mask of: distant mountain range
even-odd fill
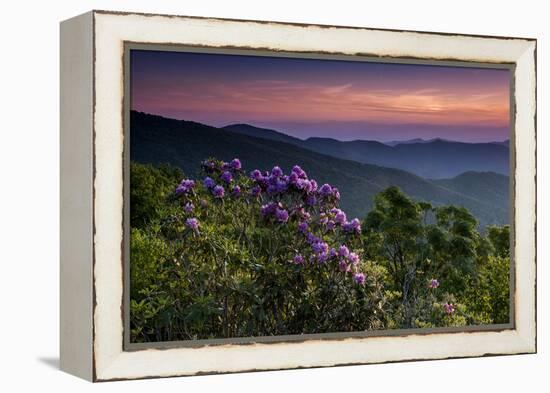
[[[413,138],[415,139],[405,140],[400,140],[384,142],[383,143],[389,146],[394,146],[402,144],[423,143],[429,143],[437,141],[453,142],[451,141],[440,138],[425,139],[421,138]]]
[[[364,140],[348,141],[340,141],[335,139],[314,137],[304,140],[287,135],[274,130],[260,128],[244,124],[234,124],[222,128],[233,132],[256,137],[289,143],[327,155],[359,162],[406,170],[422,177],[434,179],[453,177],[468,171],[488,171],[508,175],[509,171],[509,149],[505,142],[487,143],[468,143],[449,141],[438,138],[427,140],[420,139],[400,142],[390,142],[393,146],[381,142]]]
[[[448,179],[429,180],[403,170],[368,164],[353,159],[354,155],[350,153],[354,144],[362,145],[358,142],[343,142],[322,138],[310,138],[306,142],[272,130],[266,130],[247,125],[240,125],[218,128],[194,122],[177,120],[131,111],[131,121],[130,156],[133,161],[156,164],[167,163],[180,167],[190,176],[196,176],[199,170],[199,163],[210,156],[225,160],[239,157],[247,171],[257,168],[267,170],[278,164],[287,172],[295,164],[299,165],[321,184],[326,182],[339,187],[342,197],[341,204],[350,216],[364,217],[372,207],[374,195],[391,185],[396,185],[414,199],[426,201],[437,205],[452,204],[466,207],[478,218],[481,227],[490,224],[504,224],[508,222],[508,176],[490,172],[470,172]],[[342,158],[337,158],[338,150],[331,150],[331,154],[322,154],[320,150],[344,144]],[[388,149],[394,148],[375,142],[364,142],[368,144],[379,144]],[[467,153],[460,160],[468,160]]]
[[[425,143],[430,143],[440,141],[440,142],[457,143],[462,143],[464,142],[455,141],[442,138],[433,138],[429,139],[417,138],[413,138],[415,139],[404,140],[388,141],[383,143],[389,146],[394,146],[402,144]],[[498,141],[484,142],[487,143],[496,144],[505,146],[509,146],[509,140],[507,139],[502,141]]]

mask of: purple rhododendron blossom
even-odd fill
[[[202,162],[202,167],[206,169],[207,171],[211,171],[214,169],[216,165],[214,161],[212,160],[206,160]]]
[[[277,208],[275,212],[275,217],[278,221],[282,223],[286,223],[288,221],[289,215],[288,211],[284,209],[281,209]]]
[[[361,232],[361,228],[359,219],[358,218],[354,218],[352,221],[344,223],[343,226],[344,231],[345,231],[349,233],[355,232],[353,233],[359,233]]]
[[[270,184],[267,188],[267,190],[266,190],[268,194],[273,194],[277,193],[277,186],[273,184]]]
[[[231,161],[230,166],[235,170],[240,170],[242,167],[241,161],[237,158],[235,158]]]
[[[283,172],[281,168],[277,166],[276,166],[272,168],[271,175],[274,177],[279,177],[283,175]]]
[[[313,234],[311,233],[307,233],[306,238],[306,239],[310,245],[311,244],[317,243],[322,241],[321,239],[317,237]]]
[[[338,255],[338,253],[335,248],[331,248],[329,251],[329,257],[333,258],[334,257]]]
[[[312,194],[308,194],[306,198],[306,204],[310,206],[312,206],[316,205],[317,201],[317,198]]]
[[[211,190],[215,198],[223,198],[225,194],[225,190],[223,186],[217,185]]]
[[[342,272],[348,272],[350,271],[350,267],[349,266],[345,260],[340,260],[339,263],[339,270]]]
[[[343,245],[341,245],[338,250],[338,255],[340,255],[342,257],[348,257],[349,255],[349,250],[347,246]]]
[[[329,259],[329,255],[328,252],[323,252],[317,255],[317,259],[319,263],[324,263]]]
[[[318,255],[327,253],[329,248],[327,243],[322,241],[320,241],[313,243],[311,246],[314,253]]]
[[[335,228],[336,224],[333,220],[329,220],[326,224],[327,230],[333,230]]]
[[[316,180],[312,179],[310,181],[311,187],[311,191],[309,192],[316,192],[318,189],[318,184]]]
[[[188,218],[186,221],[186,226],[191,229],[193,230],[197,230],[199,226],[199,222],[197,218]]]
[[[327,196],[331,194],[332,192],[332,188],[330,185],[325,183],[319,189],[319,193],[323,196]]]
[[[270,175],[267,176],[267,183],[271,185],[276,185],[279,177],[270,174]]]
[[[299,177],[298,176],[295,172],[292,172],[289,176],[288,180],[290,184],[295,185]]]
[[[297,177],[302,178],[307,178],[307,174],[306,173],[300,166],[296,165],[292,168],[291,172],[295,174],[296,174]]]
[[[250,178],[257,181],[263,179],[263,176],[261,172],[257,169],[256,169],[252,171],[250,175]]]
[[[266,204],[261,206],[260,211],[263,216],[267,216],[267,215],[271,214],[271,204]]]
[[[312,186],[310,180],[299,178],[296,182],[296,187],[297,189],[305,191],[307,193],[311,192]]]
[[[194,210],[194,206],[191,202],[187,202],[184,207],[184,211],[190,213],[188,212],[192,212]]]
[[[356,283],[362,285],[364,285],[365,281],[366,278],[364,273],[358,272],[353,275],[353,278]]]
[[[261,214],[265,216],[271,215],[275,213],[275,212],[279,206],[277,203],[273,202],[269,203],[262,206],[261,207]]]
[[[359,262],[359,255],[354,252],[350,252],[348,258],[350,262],[354,265],[357,265]]]
[[[304,263],[304,259],[302,255],[298,254],[293,257],[293,263],[298,264],[302,264]]]
[[[250,195],[254,196],[255,197],[259,196],[261,192],[261,187],[259,186],[253,186],[250,191]]]
[[[283,193],[284,192],[288,189],[288,185],[286,179],[285,181],[284,177],[280,177],[282,178],[278,178],[275,184],[275,191],[279,193]]]
[[[308,227],[309,226],[307,222],[306,222],[303,221],[298,224],[298,229],[301,233],[305,233],[307,231]]]
[[[434,289],[438,288],[440,284],[438,280],[436,279],[431,279],[429,282],[428,287],[432,289]]]
[[[187,179],[185,179],[181,181],[181,183],[177,186],[176,190],[176,194],[179,195],[187,193],[194,187],[195,183],[193,180]]]
[[[236,185],[232,190],[231,192],[232,196],[237,197],[241,195],[241,190],[240,186]]]
[[[340,200],[340,195],[339,191],[335,186],[332,191],[332,195],[336,200]]]
[[[215,182],[212,178],[208,177],[207,177],[203,180],[203,184],[205,188],[210,189],[214,187],[215,186]]]
[[[339,224],[342,225],[347,222],[347,218],[346,214],[342,210],[338,210],[335,215],[334,221]]]
[[[455,308],[453,304],[451,303],[445,303],[443,306],[446,313],[449,315],[453,314],[455,312]]]
[[[228,184],[233,180],[233,176],[232,175],[229,171],[225,171],[220,177],[221,180]]]

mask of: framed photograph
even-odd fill
[[[528,353],[536,353],[536,40],[529,39],[174,16],[93,11],[61,23],[61,369],[92,381],[98,381]]]

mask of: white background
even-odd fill
[[[154,390],[251,392],[338,391],[475,392],[550,391],[550,342],[546,334],[549,323],[546,261],[548,257],[549,211],[545,203],[549,190],[548,173],[544,170],[550,163],[547,154],[549,139],[544,122],[549,111],[547,70],[550,66],[549,11],[544,9],[545,1],[484,1],[456,0],[451,2],[414,0],[394,1],[282,1],[209,0],[191,1],[151,0],[147,1],[13,1],[3,1],[0,17],[0,262],[0,391],[55,391],[150,392]],[[539,355],[530,355],[302,370],[91,384],[58,371],[59,179],[58,88],[59,22],[92,9],[100,9],[250,19],[495,35],[532,37],[538,39],[538,331]]]

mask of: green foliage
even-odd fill
[[[139,164],[132,162],[130,165],[130,208],[131,212],[130,217],[132,228],[142,228],[147,224],[163,215],[163,211],[166,207],[167,198],[173,194],[174,190],[174,184],[177,184],[183,176],[182,171],[177,168],[166,165],[156,166]]]
[[[396,327],[461,326],[467,323],[488,323],[501,317],[493,312],[493,307],[507,316],[508,309],[501,302],[507,296],[508,280],[501,277],[502,271],[493,268],[492,259],[487,260],[488,243],[498,243],[501,251],[506,247],[503,240],[506,230],[494,227],[489,230],[489,242],[476,231],[477,221],[466,209],[453,206],[434,207],[427,203],[416,203],[394,186],[377,195],[375,205],[365,220],[365,240],[370,243],[369,257],[384,266],[390,275],[385,287],[391,290],[393,295],[388,303]],[[463,299],[474,300],[468,295],[473,288],[478,288],[479,281],[473,281],[473,277],[485,277],[483,283],[493,280],[501,280],[503,284],[494,285],[486,296],[486,304],[470,307]],[[441,312],[441,305],[445,303],[453,304],[455,309],[451,316]],[[428,289],[428,283],[434,277],[442,284],[436,289]],[[507,259],[498,267],[510,269]],[[481,271],[476,273],[476,261],[481,261]]]
[[[228,189],[224,198],[217,198],[205,187],[198,185],[189,193],[176,197],[174,190],[184,175],[179,170],[166,166],[158,167],[131,163],[131,240],[130,287],[131,341],[138,342],[355,331],[398,328],[459,326],[508,322],[509,315],[509,227],[489,227],[485,237],[477,233],[477,221],[466,209],[453,206],[437,206],[412,200],[397,187],[389,187],[376,196],[374,206],[364,221],[361,234],[350,234],[340,230],[322,233],[320,227],[309,227],[314,233],[321,234],[331,248],[344,244],[359,254],[361,262],[355,267],[366,274],[365,285],[356,284],[349,273],[343,273],[336,263],[293,263],[293,256],[302,255],[309,260],[310,246],[298,230],[299,219],[292,214],[287,222],[282,224],[262,216],[260,206],[267,201],[249,195],[231,196]],[[232,183],[245,190],[251,187],[251,179],[239,174]],[[296,197],[291,194],[276,201],[289,206]],[[196,218],[199,226],[194,229],[188,223],[188,218]],[[319,219],[321,212],[313,209],[311,223]],[[431,279],[437,279],[437,287],[431,284]]]
[[[507,225],[501,227],[491,226],[487,228],[487,237],[490,242],[494,248],[495,255],[505,258],[510,256],[510,227]]]
[[[502,324],[510,322],[510,261],[508,257],[496,256],[490,256],[485,260],[481,261],[475,275],[469,277],[467,289],[464,293],[464,300],[468,307],[473,322],[490,324],[491,323]]]
[[[153,211],[146,225],[131,230],[131,325],[132,341],[139,342],[295,334],[380,329],[386,326],[381,278],[385,270],[367,260],[360,261],[359,266],[367,277],[364,285],[356,284],[351,275],[339,271],[338,264],[294,264],[293,257],[298,254],[307,256],[310,246],[297,229],[298,219],[292,216],[286,224],[269,221],[260,214],[261,201],[251,197],[226,197],[218,199],[202,186],[195,187],[193,192],[178,198],[173,197],[176,182],[171,185],[172,194],[164,196],[161,203],[155,200],[153,205],[139,211]],[[324,237],[334,246],[345,244],[361,253],[361,236],[336,231]],[[132,164],[141,175],[133,179],[143,179],[145,191],[152,190],[150,178],[165,174],[152,167]],[[249,187],[250,180],[243,175],[235,179],[234,186]],[[141,192],[141,183],[133,181],[134,195],[153,195],[148,192]],[[200,224],[195,231],[185,224],[189,218],[196,218]],[[191,203],[195,207],[188,213],[184,207]]]

